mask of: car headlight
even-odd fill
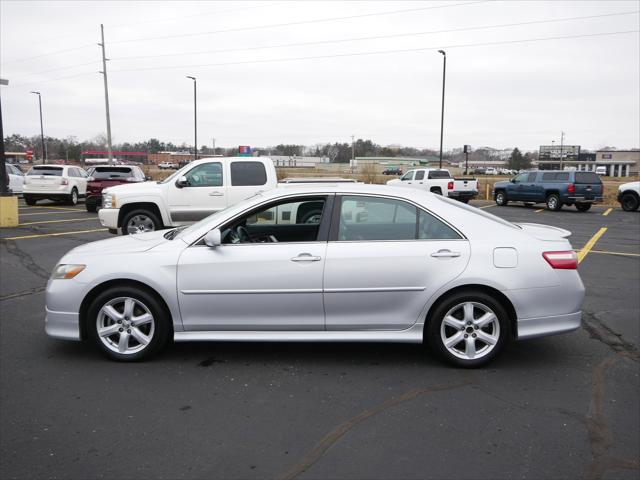
[[[105,193],[107,194],[103,194],[103,198],[102,205],[103,208],[116,208],[116,200],[115,195],[114,195],[110,193]]]
[[[87,265],[73,264],[58,264],[54,269],[51,278],[54,279],[72,279],[85,269]]]

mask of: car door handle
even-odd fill
[[[292,258],[291,257],[291,261],[296,262],[313,262],[320,261],[322,257],[318,256],[312,256],[311,254],[307,253],[302,253],[297,256]]]
[[[223,193],[218,191],[214,191],[209,193],[209,196],[223,196]]]
[[[443,258],[460,257],[462,253],[458,252],[453,252],[449,250],[440,250],[431,254],[431,257],[439,258]]]

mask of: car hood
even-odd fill
[[[636,190],[640,190],[640,181],[634,181],[636,182],[631,182],[625,183],[619,186],[617,190],[622,191],[629,189]]]
[[[141,252],[146,251],[160,244],[170,241],[164,238],[164,234],[166,234],[167,230],[158,231],[133,235],[126,235],[88,243],[75,248],[69,253],[78,254],[98,254],[98,255],[115,253],[120,254]]]
[[[158,182],[153,181],[149,181],[145,182],[129,183],[119,185],[111,186],[103,190],[103,193],[115,194],[116,198],[125,196],[128,194],[142,195],[149,194],[158,194],[160,190]]]
[[[386,182],[387,185],[390,185],[399,184],[403,182],[399,179],[394,179]]]
[[[530,223],[515,223],[522,228],[524,232],[540,240],[547,241],[556,241],[571,236],[571,232],[567,230],[549,225]]]

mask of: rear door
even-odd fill
[[[379,196],[347,195],[336,199],[324,275],[324,302],[327,330],[406,329],[418,321],[423,308],[429,298],[441,287],[461,274],[468,263],[470,252],[468,242],[460,233],[436,216],[400,199]]]
[[[268,177],[265,165],[262,161],[244,160],[233,160],[228,163],[228,175],[229,180],[228,197],[229,206],[235,204],[258,193],[268,189],[267,185]]]

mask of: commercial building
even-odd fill
[[[289,168],[304,167],[315,167],[319,164],[325,164],[330,162],[329,157],[317,157],[299,156],[295,155],[291,156],[286,156],[268,155],[272,160],[276,167],[285,167]]]
[[[554,146],[540,146],[538,166],[542,170],[556,170],[569,168],[584,171],[596,171],[596,167],[605,167],[608,176],[624,177],[629,176],[638,176],[640,172],[640,150],[601,150],[594,152],[582,152],[579,145]]]

